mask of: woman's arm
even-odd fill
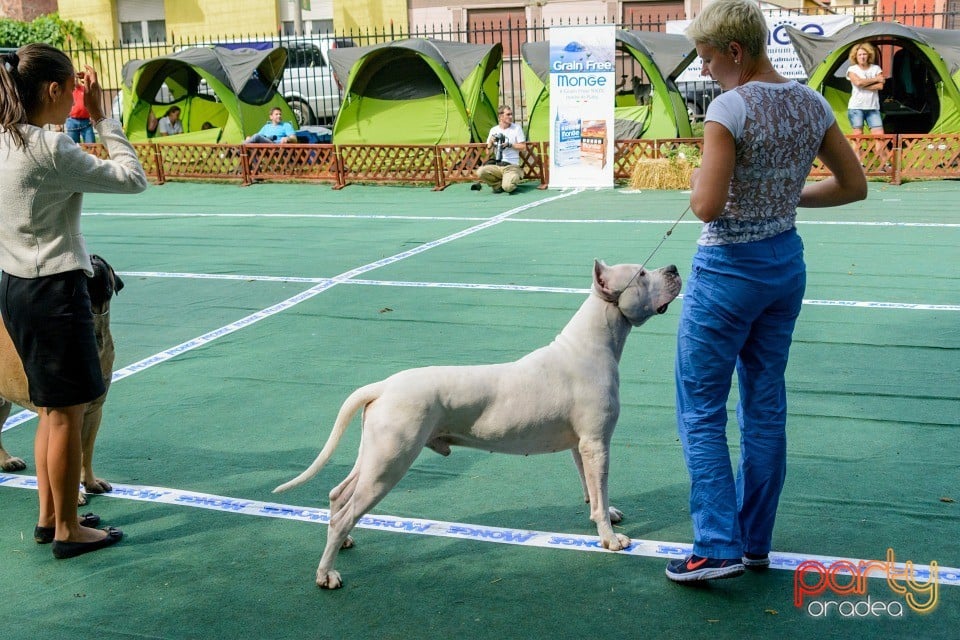
[[[87,152],[63,135],[57,143],[56,156],[57,173],[64,189],[75,192],[124,193],[139,193],[147,188],[147,179],[136,152],[124,135],[120,123],[110,119],[104,119],[94,125],[101,143],[105,146],[110,156],[110,160],[103,160]]]
[[[691,195],[690,199],[691,209],[698,218],[705,222],[711,222],[722,214],[729,195],[729,187],[733,174],[736,158],[736,146],[732,133],[724,126],[717,122],[708,121],[704,128],[703,151],[700,168],[694,171],[691,181]]]
[[[803,188],[798,205],[802,207],[824,207],[840,205],[865,199],[867,195],[866,177],[857,156],[835,121],[826,132],[817,156],[831,170],[832,176],[824,180],[808,184]]]
[[[885,78],[881,75],[871,78],[865,78],[854,72],[851,68],[847,73],[847,78],[851,83],[859,88],[867,90],[878,90],[884,86]]]

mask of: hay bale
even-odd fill
[[[639,159],[635,165],[631,175],[630,186],[634,189],[675,190],[689,189],[694,165],[683,158],[660,158],[656,159],[644,158]]]

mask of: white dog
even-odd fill
[[[603,548],[620,551],[631,543],[628,537],[614,533],[611,522],[618,522],[623,514],[608,505],[607,485],[610,441],[619,415],[619,362],[629,331],[656,314],[664,313],[681,289],[681,280],[674,265],[651,272],[634,263],[611,266],[595,261],[592,293],[553,342],[514,362],[494,365],[429,367],[401,371],[384,380],[357,389],[344,401],[325,447],[306,471],[273,491],[280,492],[305,483],[327,463],[356,412],[363,408],[362,433],[357,460],[351,472],[330,494],[330,521],[326,545],[315,579],[320,588],[335,589],[343,585],[334,564],[340,548],[352,546],[351,530],[401,479],[425,446],[445,456],[453,445],[523,455],[571,450]]]

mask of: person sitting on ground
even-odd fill
[[[481,183],[485,183],[491,187],[494,193],[513,192],[523,177],[519,152],[525,149],[525,138],[521,126],[513,122],[512,108],[502,104],[498,109],[498,124],[492,127],[486,140],[491,152],[490,159],[477,170],[477,176]],[[479,183],[473,186],[476,190],[480,188]]]
[[[275,107],[270,111],[269,118],[269,122],[264,125],[257,133],[250,136],[244,141],[244,144],[261,144],[294,143],[298,141],[293,127],[290,123],[282,121],[282,111],[279,107]]]
[[[161,136],[169,136],[183,133],[183,122],[179,119],[181,111],[179,106],[172,106],[158,122],[156,135]]]

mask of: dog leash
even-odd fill
[[[645,261],[641,263],[641,267],[645,267],[646,265],[658,251],[686,214],[691,209],[691,205],[689,203],[687,207],[666,233]]]
[[[644,273],[646,264],[650,261],[686,214],[691,209],[691,205],[688,205],[684,211],[667,231],[663,237],[645,261],[641,264],[640,268],[634,276],[628,282],[626,286],[629,287],[638,277]]]

